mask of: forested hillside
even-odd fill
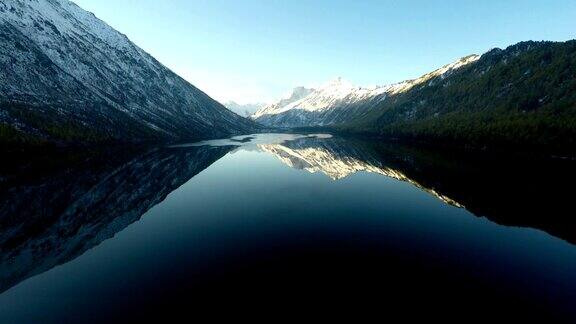
[[[525,148],[567,153],[576,152],[576,41],[558,42],[530,42],[516,44],[505,49],[494,49],[481,56],[479,60],[460,69],[447,77],[437,77],[406,92],[388,98],[373,108],[370,114],[339,127],[341,131],[398,138],[474,146],[510,146],[518,149]]]

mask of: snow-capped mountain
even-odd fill
[[[257,127],[255,123],[236,115],[171,71],[133,43],[125,36],[69,0],[11,0],[0,2],[0,110],[0,123],[17,131],[49,139],[69,136],[82,138],[87,136],[130,140],[151,139],[180,140],[252,132]]]
[[[365,88],[355,86],[341,78],[336,79],[313,91],[302,99],[286,102],[282,101],[264,108],[253,115],[252,118],[265,125],[279,127],[299,127],[333,125],[353,120],[370,111],[371,107],[383,100],[392,96],[400,94],[409,90],[416,86],[427,84],[437,78],[444,78],[457,69],[478,60],[479,56],[475,55],[470,55],[414,80],[408,80],[395,84]]]
[[[297,87],[292,90],[290,95],[262,108],[255,113],[251,117],[254,119],[258,119],[263,116],[277,114],[286,110],[283,108],[298,102],[315,91],[314,89],[302,87]]]
[[[250,116],[267,105],[268,104],[262,103],[256,103],[240,104],[234,101],[229,101],[224,103],[224,106],[235,113],[241,116],[248,117]]]

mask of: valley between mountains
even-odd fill
[[[576,41],[558,42],[532,41],[522,42],[504,49],[493,49],[481,55],[469,55],[415,79],[382,86],[358,87],[339,77],[318,88],[297,87],[287,97],[270,104],[259,103],[243,105],[232,102],[221,104],[167,68],[112,27],[68,0],[16,0],[0,3],[0,144],[6,146],[83,143],[182,142],[275,130],[315,130],[388,139],[450,144],[480,148],[494,146],[525,150],[540,150],[563,155],[573,155],[576,149]]]

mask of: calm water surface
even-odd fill
[[[149,319],[155,317],[166,319],[183,314],[189,318],[251,315],[274,319],[310,311],[323,318],[350,316],[356,319],[370,315],[385,320],[401,315],[404,319],[437,317],[457,321],[492,319],[570,321],[576,319],[576,221],[573,210],[573,185],[576,179],[574,162],[563,160],[535,160],[480,154],[457,154],[320,135],[266,134],[160,148],[134,154],[101,154],[42,172],[22,171],[2,176],[0,199],[0,322],[63,322]]]

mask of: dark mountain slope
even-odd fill
[[[349,123],[340,130],[374,135],[478,146],[497,145],[518,148],[541,149],[565,153],[576,153],[576,41],[561,42],[523,42],[509,47],[504,50],[498,49],[491,50],[475,62],[463,67],[447,77],[438,77],[398,95],[389,97],[374,108],[373,112],[363,118]]]

